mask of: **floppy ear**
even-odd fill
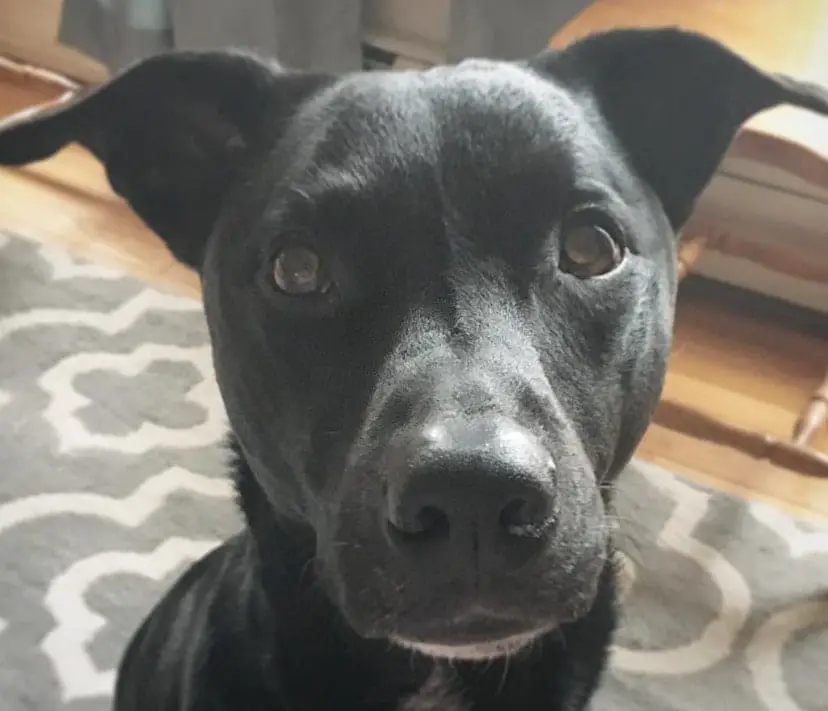
[[[0,165],[19,165],[47,158],[68,143],[77,142],[92,152],[104,164],[111,186],[166,243],[177,258],[191,266],[199,268],[205,245],[225,198],[245,163],[268,138],[275,138],[299,103],[326,80],[322,77],[284,73],[277,67],[240,52],[172,52],[142,61],[93,91],[40,111],[27,110],[0,122]]]
[[[828,115],[828,91],[787,77],[765,73],[720,44],[701,35],[671,28],[655,29],[623,29],[590,36],[558,52],[548,51],[530,61],[530,67],[592,97],[608,126],[619,141],[633,167],[657,194],[674,229],[678,230],[691,214],[695,201],[713,175],[741,125],[753,115],[780,104],[790,104]]]

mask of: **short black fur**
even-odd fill
[[[616,621],[616,553],[612,539],[612,484],[634,452],[659,399],[668,358],[676,287],[676,235],[742,122],[758,111],[786,102],[828,114],[822,90],[761,72],[723,47],[698,35],[662,29],[613,31],[519,63],[472,61],[422,72],[318,76],[293,73],[245,54],[230,52],[177,53],[148,59],[83,97],[0,123],[0,164],[17,165],[46,158],[69,142],[79,142],[104,162],[111,184],[178,257],[200,272],[218,379],[232,427],[231,465],[246,523],[241,532],[188,570],[138,630],[120,666],[117,711],[357,711],[582,711],[600,682]],[[310,276],[325,283],[299,296],[280,285],[279,259],[297,246],[322,266]]]

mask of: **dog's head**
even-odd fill
[[[309,524],[315,534],[320,569],[335,602],[359,634],[390,638],[433,654],[467,657],[503,653],[588,611],[609,552],[604,493],[637,445],[659,397],[668,356],[676,285],[676,235],[744,119],[782,102],[828,111],[820,90],[760,72],[711,40],[674,30],[610,32],[519,63],[476,61],[421,72],[373,73],[340,77],[294,74],[238,53],[182,53],[151,58],[71,103],[7,122],[0,133],[0,163],[17,164],[45,158],[70,141],[82,143],[103,162],[113,186],[180,259],[200,270],[220,386],[240,448],[275,514]]]

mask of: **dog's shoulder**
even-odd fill
[[[271,638],[266,606],[259,603],[260,592],[250,574],[248,562],[251,543],[247,534],[242,533],[214,549],[184,573],[151,612],[130,642],[120,666],[115,707],[120,711],[142,711],[146,709],[199,708],[199,700],[217,684],[226,692],[228,679],[236,680],[231,686],[244,687],[245,670],[259,669],[270,655],[268,645]],[[254,680],[253,687],[260,686],[260,680]]]

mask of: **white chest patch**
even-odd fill
[[[441,665],[437,664],[419,691],[414,695],[409,697],[400,704],[397,711],[469,711],[469,706],[461,697],[456,688],[456,679],[452,672]]]

